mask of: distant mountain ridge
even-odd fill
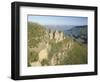
[[[86,25],[45,25],[44,24],[45,28],[50,29],[62,31],[69,30],[76,27],[78,28],[82,27],[81,28],[85,26],[88,26]]]
[[[78,26],[74,25],[45,25],[45,27],[47,30],[52,29],[54,31],[59,30],[57,31],[62,31],[66,37],[69,36],[73,37],[74,39],[80,42],[87,43],[87,27],[89,26],[85,25],[76,25]]]
[[[61,31],[68,30],[74,27],[74,25],[45,25],[45,28],[48,29],[56,30]]]
[[[68,30],[65,30],[64,33],[66,35],[73,37],[79,41],[86,43],[87,43],[87,37],[88,39],[87,34],[87,29],[88,31],[87,27],[89,26],[86,25],[82,25],[84,26],[76,26]]]
[[[87,25],[83,25],[85,26],[74,26],[73,28],[66,30],[64,30],[64,33],[67,34],[76,34],[80,32],[82,30],[87,29]],[[77,32],[76,33],[76,31],[77,31]]]

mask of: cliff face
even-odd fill
[[[54,39],[56,43],[61,41],[64,40],[64,36],[63,32],[60,32],[56,30],[57,31],[51,31],[49,32],[49,36],[50,40]]]
[[[55,40],[56,43],[61,41],[65,39],[63,32],[60,32],[56,30],[55,31],[49,30],[50,31],[46,31],[46,35],[48,35],[49,40]]]
[[[80,62],[77,58],[78,57],[74,55],[76,55],[80,53],[80,52],[78,53],[76,53],[80,50],[82,52],[84,52],[86,48],[85,48],[81,46],[71,38],[69,37],[65,37],[64,33],[60,31],[55,30],[55,31],[50,29],[48,30],[44,28],[43,27],[43,26],[36,24],[29,24],[28,29],[29,29],[28,32],[28,66],[44,66],[59,65],[74,64],[74,61],[73,61],[75,58],[75,62],[77,59],[78,61],[76,62],[75,63],[75,64],[84,63],[88,62],[87,61],[83,62],[81,62],[82,58],[81,60],[82,57],[78,58],[80,59]],[[75,47],[78,50],[74,51]],[[73,57],[70,58],[71,54]],[[71,62],[69,59],[69,58],[72,60]],[[83,58],[84,60],[84,56],[86,55],[82,54],[84,55]],[[85,59],[86,61],[86,58]]]

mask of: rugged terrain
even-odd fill
[[[85,43],[81,41],[76,41],[78,40],[72,37],[67,34],[66,34],[62,31],[49,29],[45,28],[46,27],[37,23],[35,23],[29,22],[28,25],[28,66],[46,66],[65,65],[82,64],[87,64],[87,43]]]

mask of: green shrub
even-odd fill
[[[67,53],[68,55],[69,56],[65,57],[62,63],[63,64],[87,64],[87,55],[88,57],[87,50],[87,45],[84,45],[84,44],[80,46],[78,43],[74,43],[74,46],[72,50]]]
[[[43,59],[41,63],[43,65],[41,66],[48,65],[49,65],[49,61],[45,59]]]
[[[38,60],[38,54],[36,52],[32,51],[33,52],[28,51],[28,62],[29,60],[28,65],[30,65],[30,63]]]

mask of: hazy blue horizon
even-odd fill
[[[41,15],[28,15],[28,22],[35,22],[39,23],[43,25],[77,25],[75,26],[84,25],[88,25],[88,18],[87,17],[83,17],[69,16],[51,16],[43,15],[45,16]]]

